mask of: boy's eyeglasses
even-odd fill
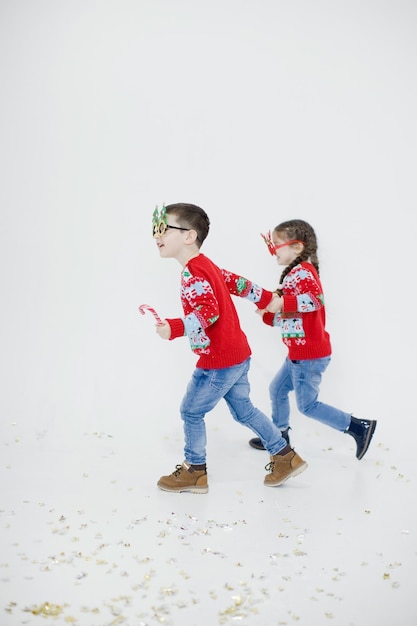
[[[190,229],[166,224],[166,229],[173,229],[185,231],[191,230]]]
[[[153,213],[152,226],[152,237],[160,237],[164,235],[167,229],[174,229],[178,230],[187,231],[191,229],[170,225],[167,224],[167,217],[165,205],[163,205],[160,213],[157,205]]]
[[[174,229],[184,231],[188,231],[189,229],[166,224],[162,221],[157,224],[153,224],[153,237],[160,237],[164,235],[166,233],[167,229]]]

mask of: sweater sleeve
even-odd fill
[[[211,284],[206,276],[202,273],[191,273],[187,267],[183,272],[181,294],[181,298],[185,317],[181,318],[167,319],[171,329],[171,333],[170,340],[187,335],[192,349],[198,353],[209,349],[210,344],[210,340],[206,333],[206,329],[217,321],[219,317],[219,305]]]
[[[324,300],[322,294],[317,294],[311,291],[294,296],[293,295],[287,296],[283,295],[283,306],[282,311],[286,313],[307,313],[319,310],[324,306]]]
[[[229,271],[221,269],[227,287],[230,293],[233,295],[247,299],[255,304],[259,310],[266,308],[273,298],[273,292],[264,289],[255,283],[246,278]]]
[[[283,306],[282,311],[285,313],[307,313],[317,311],[324,306],[324,299],[321,285],[315,278],[311,271],[306,270],[304,267],[294,269],[292,273],[294,277],[293,279],[296,285],[296,290],[291,294],[285,295],[285,290],[283,297]]]
[[[272,313],[267,311],[263,314],[262,319],[262,320],[266,325],[273,326],[280,326],[280,321],[282,317],[280,312],[274,313]]]
[[[210,284],[204,277],[194,277],[192,281],[188,284],[186,292],[187,296],[186,299],[187,305],[184,318],[166,319],[171,328],[171,334],[170,339],[174,339],[185,335],[189,337],[198,337],[198,340],[202,345],[209,344],[208,338],[202,332],[208,327],[215,323],[219,317],[219,308],[217,300]]]

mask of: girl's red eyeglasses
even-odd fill
[[[290,240],[278,245],[274,244],[272,240],[271,231],[267,231],[269,232],[265,235],[261,233],[261,236],[264,240],[267,246],[269,251],[272,256],[275,256],[277,250],[281,248],[292,244],[299,243],[305,243],[301,241],[294,239],[295,240]]]

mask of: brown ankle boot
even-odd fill
[[[180,493],[180,492],[203,493],[208,493],[208,488],[207,473],[206,469],[198,470],[194,469],[191,465],[183,461],[182,465],[177,465],[175,470],[170,476],[162,476],[157,483],[158,487],[162,490]]]
[[[292,449],[287,454],[283,455],[278,454],[271,456],[271,462],[264,468],[270,472],[270,473],[265,476],[264,483],[267,486],[278,486],[287,480],[287,479],[300,473],[306,469],[309,465]]]

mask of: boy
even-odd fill
[[[250,389],[248,379],[251,350],[241,327],[231,294],[245,298],[254,303],[260,309],[265,309],[273,297],[272,292],[264,290],[246,279],[219,268],[208,258],[200,252],[200,248],[208,234],[210,222],[204,210],[194,204],[178,203],[163,207],[160,213],[155,209],[153,216],[153,235],[162,258],[174,258],[182,265],[181,282],[181,298],[184,314],[184,318],[166,319],[156,326],[156,332],[162,339],[171,340],[187,335],[192,351],[199,357],[180,407],[185,439],[184,461],[172,474],[161,477],[157,484],[160,489],[172,492],[208,493],[206,458],[206,438],[205,415],[224,398],[234,419],[252,430],[263,442],[271,457],[271,461],[265,468],[270,471],[263,480],[266,486],[276,486],[307,468],[307,464],[287,443],[276,426],[258,409],[253,406],[249,396]]]

